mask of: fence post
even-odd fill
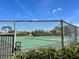
[[[12,21],[14,22],[14,49],[16,46],[15,47],[16,40],[16,20]],[[14,53],[15,55],[15,52]]]
[[[77,27],[75,27],[75,43],[77,43]]]
[[[12,44],[13,42],[12,47],[12,55],[14,52],[14,34],[13,36],[13,40]]]
[[[64,31],[63,26],[63,20],[61,20],[61,32],[62,44],[62,49],[64,46],[64,38],[63,29]]]

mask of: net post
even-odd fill
[[[64,46],[64,38],[63,29],[64,31],[63,26],[63,20],[61,20],[61,33],[62,45],[62,49]]]

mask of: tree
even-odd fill
[[[52,30],[50,31],[51,35],[56,35],[56,30]]]
[[[61,27],[57,26],[53,29],[56,30],[60,30],[61,32]]]
[[[11,30],[9,31],[7,32],[9,33],[15,33],[15,30]]]
[[[52,35],[61,35],[61,27],[60,26],[56,26],[51,32],[54,34]]]
[[[51,35],[50,32],[42,30],[36,30],[31,32],[33,36],[50,36]]]
[[[18,36],[28,36],[30,33],[31,32],[23,31],[19,31],[15,34]]]
[[[4,26],[0,29],[2,30],[6,31],[4,32],[6,33],[10,31],[11,30],[13,29],[9,26]]]
[[[75,27],[69,25],[65,25],[67,26],[64,26],[64,35],[71,35],[75,33]]]

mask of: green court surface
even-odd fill
[[[44,46],[52,44],[52,45],[58,43],[56,42],[60,42],[61,41],[61,37],[56,37],[58,36],[53,37],[49,36],[48,38],[47,36],[41,37],[27,37],[21,36],[23,37],[17,37],[17,42],[21,42],[21,45],[22,49],[31,48],[37,47]]]

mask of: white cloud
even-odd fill
[[[33,19],[31,20],[35,20],[35,21],[39,19]]]
[[[58,8],[58,10],[63,10],[60,8]]]
[[[79,24],[72,24],[74,25],[79,27]]]
[[[52,11],[52,12],[54,15],[57,10],[55,9]]]
[[[79,24],[76,25],[79,27]]]
[[[60,8],[56,8],[58,9],[53,9],[52,12],[54,14],[58,11],[59,11],[63,10]]]

